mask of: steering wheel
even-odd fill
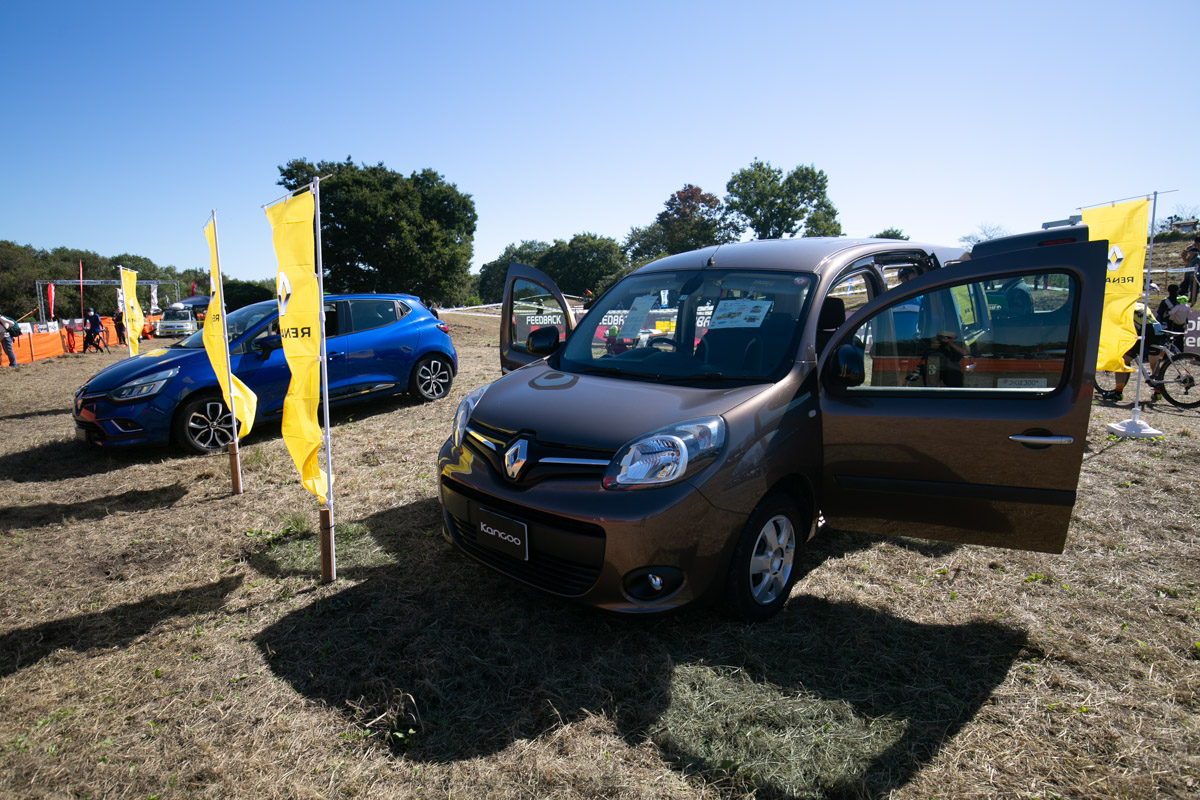
[[[670,337],[661,336],[657,336],[649,339],[647,343],[647,347],[653,347],[657,344],[667,344],[676,352],[678,352],[680,346],[678,342]]]

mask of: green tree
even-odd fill
[[[586,232],[574,235],[569,241],[556,240],[534,265],[552,279],[564,293],[584,297],[588,291],[595,293],[614,276],[626,271],[627,262],[620,244],[614,239]]]
[[[448,305],[461,304],[473,289],[469,269],[477,217],[472,198],[429,168],[406,177],[379,164],[358,166],[349,157],[343,162],[310,162],[299,158],[279,167],[280,185],[295,191],[318,176],[332,176],[321,184],[321,222],[323,266],[327,269],[325,287],[332,291],[404,291]]]
[[[901,229],[890,227],[878,233],[874,234],[871,238],[904,240],[909,240],[909,236],[903,233]]]
[[[226,310],[231,311],[260,301],[272,299],[275,295],[274,281],[270,279],[255,281],[247,281],[229,278],[222,273],[222,285]]]
[[[504,289],[504,280],[510,263],[514,262],[536,267],[541,258],[552,247],[548,243],[535,240],[526,240],[518,244],[509,244],[498,257],[482,266],[478,278],[478,296],[482,303],[501,303]]]
[[[731,220],[719,198],[691,184],[685,184],[682,189],[672,194],[664,203],[664,210],[657,215],[656,222],[661,231],[663,251],[668,255],[685,252],[710,246],[735,241],[738,235],[737,227]]]
[[[785,176],[783,170],[756,158],[749,167],[735,172],[727,184],[725,205],[738,223],[741,230],[751,230],[757,239],[780,238],[797,235],[803,228],[805,236],[841,236],[841,227],[837,220],[837,211],[827,196],[828,179],[824,172],[811,165],[796,167]]]
[[[668,255],[664,229],[658,222],[642,227],[632,227],[623,244],[623,249],[629,263],[634,267],[638,267],[664,256]]]
[[[837,237],[843,235],[843,229],[837,218],[837,213],[835,208],[827,198],[820,198],[809,212],[805,224],[803,237]]]

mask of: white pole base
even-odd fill
[[[1117,423],[1110,423],[1106,426],[1109,433],[1124,438],[1155,438],[1164,436],[1162,432],[1153,428],[1135,415],[1133,418]]]

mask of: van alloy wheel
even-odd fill
[[[798,537],[808,534],[810,519],[787,494],[776,492],[764,498],[747,520],[734,551],[726,583],[726,594],[729,611],[735,616],[746,621],[763,621],[775,615],[786,603],[798,574],[795,565],[797,550],[803,543]]]
[[[795,555],[796,534],[792,521],[786,516],[779,513],[765,522],[759,533],[749,565],[749,582],[754,601],[762,605],[769,605],[782,595],[789,582]]]

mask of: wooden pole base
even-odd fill
[[[243,493],[240,460],[240,450],[236,439],[228,444],[228,450],[230,458],[230,463],[232,486],[232,494],[239,495]]]

